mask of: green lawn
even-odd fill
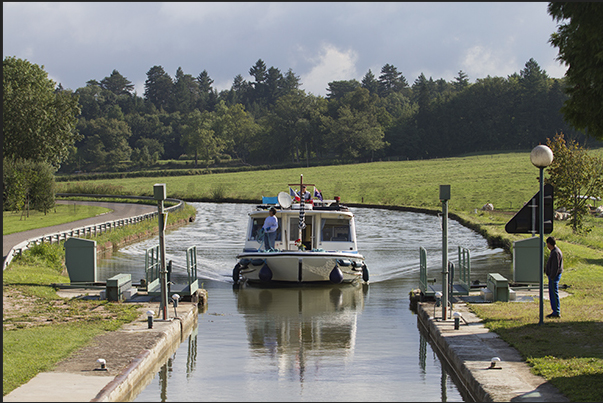
[[[70,222],[95,216],[112,211],[107,208],[92,206],[77,206],[73,204],[56,204],[56,207],[46,214],[34,210],[30,210],[29,217],[20,212],[3,212],[3,235],[44,227],[56,225]]]
[[[212,174],[169,177],[149,177],[86,181],[62,182],[56,183],[60,192],[74,192],[87,185],[91,188],[103,188],[111,186],[114,191],[129,194],[152,196],[154,183],[166,183],[167,196],[188,200],[227,199],[260,201],[262,196],[275,196],[281,191],[288,191],[288,184],[299,183],[301,173],[305,182],[315,184],[325,197],[331,199],[335,196],[340,196],[343,202],[388,205],[409,206],[436,209],[440,207],[439,196],[439,184],[451,184],[451,199],[449,205],[450,210],[472,211],[491,201],[497,209],[517,210],[538,191],[538,170],[530,163],[529,152],[520,153],[516,152],[442,159],[405,161],[386,161],[360,164]]]

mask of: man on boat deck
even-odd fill
[[[264,229],[264,250],[274,249],[276,237],[276,232],[278,228],[278,221],[276,217],[276,209],[272,206],[269,211],[269,215],[266,219],[262,228]]]
[[[304,184],[301,188],[300,197],[303,197],[305,202],[311,199],[311,195],[309,191],[306,190],[306,186]]]

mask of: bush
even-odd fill
[[[41,243],[29,248],[19,257],[15,259],[25,264],[38,266],[39,265],[43,265],[52,269],[59,273],[63,272],[63,263],[65,256],[64,248],[58,244]]]

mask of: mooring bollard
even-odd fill
[[[454,321],[454,328],[455,330],[459,330],[460,324],[460,320],[462,316],[463,315],[459,312],[455,312],[453,313]]]
[[[175,317],[178,317],[176,309],[178,305],[178,300],[179,302],[180,296],[177,294],[175,294],[172,296],[174,309],[175,315]]]
[[[148,329],[152,329],[153,327],[153,321],[154,311],[150,310],[146,312],[148,321]]]

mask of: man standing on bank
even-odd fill
[[[545,273],[548,277],[549,285],[549,297],[552,310],[552,313],[546,316],[548,318],[560,318],[560,304],[558,288],[561,275],[563,271],[563,255],[560,249],[556,245],[556,241],[554,237],[548,237],[546,241],[547,247],[550,251],[550,255],[546,264]]]

